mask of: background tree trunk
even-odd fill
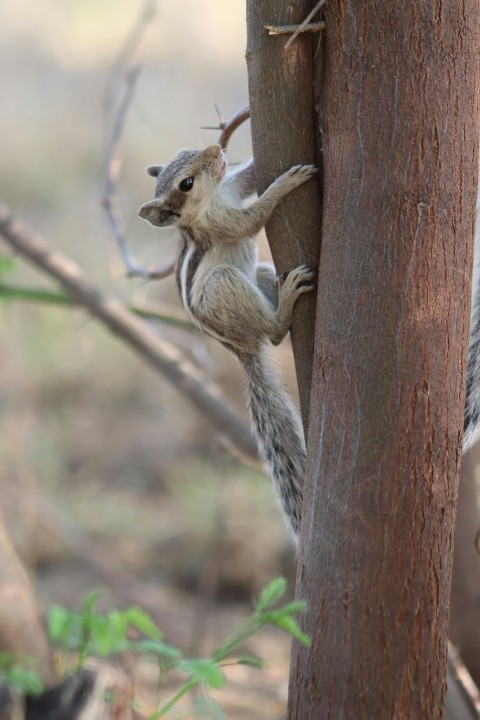
[[[464,364],[469,321],[470,285],[477,166],[478,108],[477,94],[478,6],[476,0],[397,4],[396,0],[367,0],[363,5],[346,0],[326,5],[325,66],[320,129],[324,142],[325,196],[313,375],[306,500],[298,574],[298,594],[310,603],[304,628],[314,640],[309,651],[294,647],[290,694],[290,717],[347,719],[438,718],[443,716],[453,535],[464,399]]]
[[[51,682],[54,677],[49,647],[40,621],[37,608],[30,583],[23,567],[17,555],[9,534],[0,516],[0,653],[7,653],[22,661],[29,657],[35,661],[34,667],[44,682]]]
[[[318,164],[318,155],[315,151],[317,136],[315,125],[314,98],[312,85],[313,49],[319,42],[319,36],[307,34],[300,36],[287,51],[283,50],[289,35],[270,37],[264,25],[287,25],[301,22],[311,9],[311,0],[247,0],[247,58],[252,135],[258,189],[262,191],[284,171],[296,164]],[[305,263],[317,269],[320,247],[321,207],[321,194],[316,183],[310,181],[287,197],[275,212],[266,228],[269,243],[277,271],[281,273]],[[291,333],[304,427],[308,428],[308,421],[315,321],[315,295],[311,293],[302,296],[296,304]]]

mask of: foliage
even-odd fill
[[[44,688],[42,681],[33,668],[34,660],[27,659],[21,663],[19,660],[8,653],[0,653],[0,681],[23,694],[31,695],[35,696],[41,694]]]
[[[248,639],[266,625],[271,624],[276,625],[305,645],[309,645],[309,639],[300,629],[293,616],[307,609],[304,601],[296,601],[277,607],[286,592],[286,581],[282,578],[277,578],[270,583],[253,602],[254,610],[248,618],[230,634],[209,658],[184,658],[180,650],[164,642],[162,633],[147,613],[136,606],[123,611],[113,610],[103,613],[95,611],[95,605],[100,596],[98,591],[93,592],[87,597],[82,612],[72,612],[57,606],[51,609],[49,617],[49,633],[52,641],[65,651],[75,651],[77,655],[77,668],[81,668],[88,656],[106,657],[118,653],[129,651],[153,656],[158,663],[159,677],[157,697],[159,706],[149,720],[155,720],[165,716],[191,690],[196,687],[222,689],[226,679],[221,666],[228,660],[228,664],[242,664],[262,668],[264,661],[254,656],[234,654]],[[167,702],[160,704],[161,695],[165,678],[165,672],[175,668],[188,676],[181,688]],[[222,720],[226,717],[223,711],[214,699],[204,693],[195,698],[194,711],[199,717],[208,716]],[[131,638],[132,630],[143,635],[143,639]]]
[[[277,578],[270,583],[253,602],[254,610],[246,620],[236,628],[208,658],[184,658],[179,649],[164,642],[162,633],[147,613],[139,607],[133,606],[121,611],[114,609],[103,613],[96,611],[95,606],[102,594],[97,589],[88,595],[80,612],[71,611],[59,606],[53,606],[49,612],[48,627],[50,639],[65,654],[75,653],[77,670],[81,669],[88,657],[106,657],[127,652],[153,656],[158,664],[159,674],[157,697],[158,708],[148,720],[156,720],[166,716],[188,692],[195,687],[221,689],[226,681],[222,666],[236,664],[262,668],[265,662],[258,657],[236,654],[248,639],[266,625],[276,625],[305,645],[309,645],[309,639],[300,629],[293,616],[307,609],[304,601],[296,601],[278,606],[286,591],[286,581],[282,578]],[[35,672],[27,667],[21,668],[10,655],[0,656],[0,674],[4,682],[28,694],[39,694],[44,687]],[[193,710],[196,716],[225,720],[226,715],[216,700],[204,692],[196,697],[193,704]],[[188,676],[179,690],[166,702],[160,703],[166,672],[175,668]]]

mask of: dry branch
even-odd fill
[[[285,34],[291,34],[295,37],[301,32],[306,33],[304,32],[315,33],[325,29],[325,22],[321,21],[316,23],[306,23],[300,31],[298,25],[286,25],[282,26],[266,25],[264,29],[267,29],[270,36],[275,36]]]
[[[7,244],[49,275],[57,280],[79,305],[83,306],[163,375],[199,409],[215,427],[243,453],[251,457],[257,457],[255,445],[246,425],[227,403],[219,387],[206,378],[173,344],[156,336],[144,322],[127,311],[116,298],[107,296],[86,280],[78,266],[68,258],[50,250],[44,240],[15,220],[7,208],[0,206],[0,233]]]
[[[129,277],[137,276],[147,279],[162,279],[172,274],[176,263],[171,261],[157,268],[149,268],[141,266],[134,258],[127,246],[121,215],[118,187],[122,163],[120,145],[127,114],[131,105],[139,72],[139,67],[129,67],[133,56],[145,32],[155,13],[156,0],[147,0],[134,27],[119,55],[111,85],[112,89],[118,82],[122,86],[118,96],[112,101],[116,108],[113,113],[111,134],[107,143],[102,204],[106,212],[116,242]]]
[[[23,301],[51,305],[59,307],[70,307],[75,304],[73,298],[60,291],[53,291],[38,287],[28,287],[6,284],[0,281],[0,301]],[[129,304],[125,306],[132,313],[144,318],[180,328],[186,330],[193,331],[195,327],[182,310],[172,304],[156,301],[155,304],[143,303]]]
[[[224,149],[226,149],[231,137],[238,127],[240,127],[250,116],[250,111],[249,106],[246,106],[236,113],[226,122],[221,122],[219,128],[222,132],[217,143]]]
[[[325,4],[327,0],[320,0],[317,3],[301,24],[299,25],[291,37],[285,45],[285,50],[289,48],[290,46],[298,36],[301,33],[306,31],[306,28],[310,21],[314,16]]]
[[[117,244],[125,265],[128,276],[139,276],[146,279],[162,279],[172,274],[175,266],[175,261],[170,261],[164,265],[157,268],[149,269],[138,264],[128,249],[122,224],[119,198],[118,193],[118,186],[122,162],[120,151],[120,144],[127,112],[131,104],[139,68],[134,68],[125,73],[123,93],[113,120],[112,134],[107,147],[106,165],[102,204],[106,212]]]

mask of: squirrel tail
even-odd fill
[[[246,354],[239,354],[239,359],[247,374],[249,411],[260,455],[274,486],[283,511],[297,541],[300,530],[306,454],[303,430],[299,413],[284,385],[277,368],[270,360],[266,345],[261,345],[258,353]]]
[[[477,290],[472,312],[467,369],[466,396],[464,418],[463,451],[464,453],[480,438],[480,289]]]

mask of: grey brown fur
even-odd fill
[[[479,438],[480,434],[480,286],[476,292],[472,308],[467,370],[466,397],[464,418],[463,453],[472,447]]]
[[[277,493],[284,512],[296,538],[300,530],[303,479],[305,467],[305,443],[299,414],[282,382],[277,369],[269,359],[268,344],[278,345],[289,331],[294,304],[300,295],[312,289],[313,272],[306,266],[300,266],[289,273],[281,284],[277,283],[274,267],[267,263],[258,263],[255,237],[284,196],[309,179],[317,170],[312,166],[295,166],[276,179],[259,199],[245,209],[241,202],[255,192],[255,173],[253,161],[226,174],[226,162],[219,146],[215,145],[202,151],[182,149],[168,166],[152,166],[146,170],[156,178],[155,199],[142,206],[138,214],[156,226],[177,225],[181,238],[176,268],[177,285],[186,311],[199,328],[216,338],[237,355],[246,372],[250,415],[260,453]],[[179,187],[186,178],[193,178],[193,186],[186,192]]]

